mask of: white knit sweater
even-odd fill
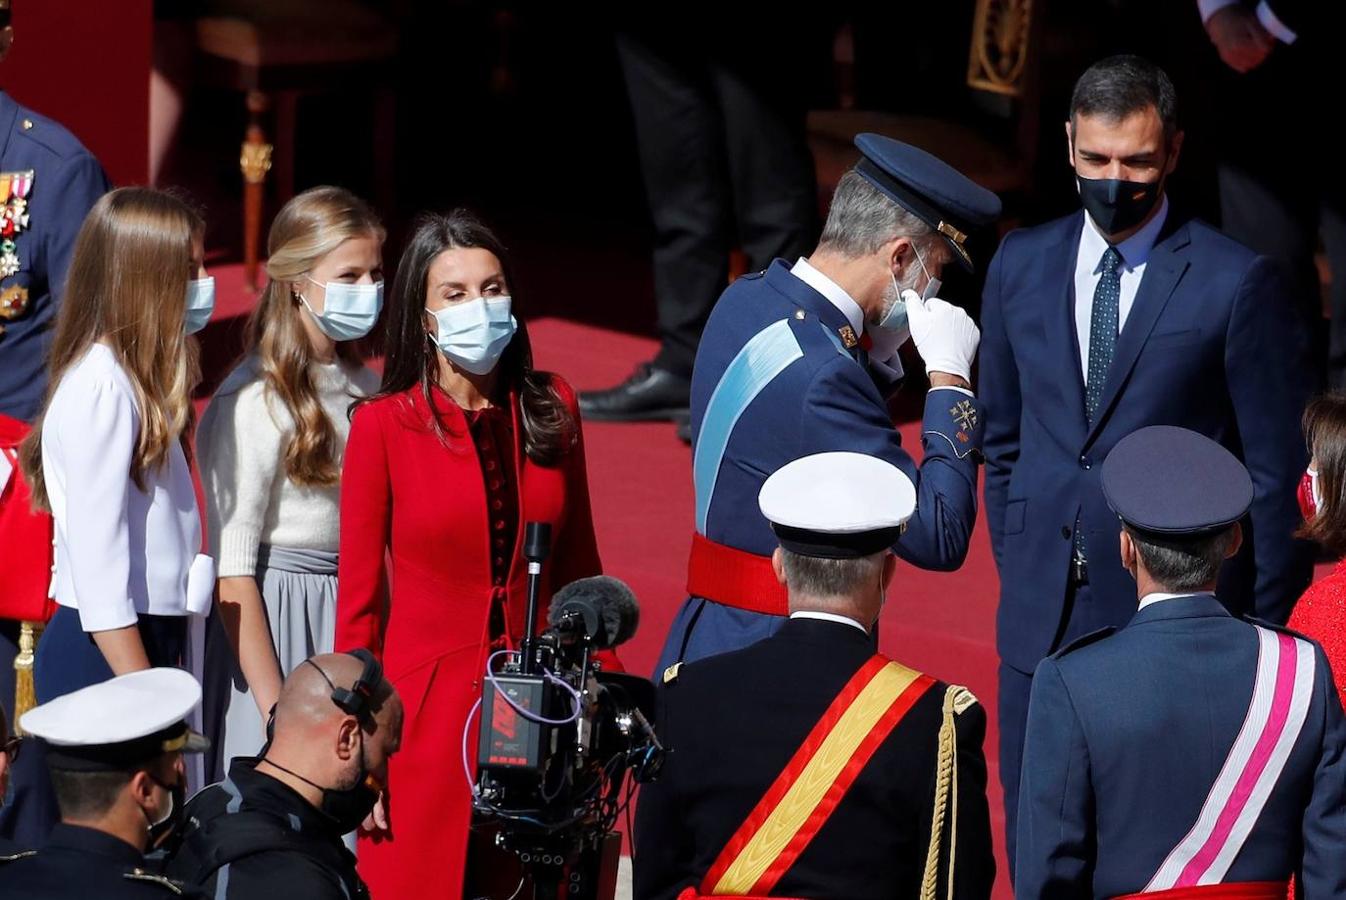
[[[294,425],[282,402],[268,391],[253,359],[247,360],[229,376],[209,404],[197,430],[197,456],[206,506],[210,551],[218,562],[218,578],[255,575],[259,544],[335,552],[339,536],[339,484],[324,487],[295,485],[285,474],[283,456]],[[375,392],[379,378],[367,368],[313,363],[312,369],[321,405],[336,429],[339,464],[349,433],[348,409],[354,398]]]

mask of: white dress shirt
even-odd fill
[[[868,635],[869,631],[861,622],[848,617],[817,611],[797,611],[790,614],[789,619],[812,619],[832,622],[849,625]]]
[[[108,346],[96,343],[62,376],[44,417],[41,443],[44,477],[55,524],[55,562],[52,595],[58,604],[78,610],[84,631],[103,631],[135,624],[139,614],[176,615],[208,613],[215,570],[209,557],[198,555],[202,537],[197,503],[189,468],[180,445],[173,441],[165,465],[145,472],[145,491],[138,488],[129,473],[140,425],[140,415],[130,379]]]
[[[1109,244],[1086,211],[1080,239],[1075,272],[1075,317],[1082,374],[1087,384],[1089,364],[1089,342],[1094,294],[1101,277],[1101,263]],[[1168,201],[1166,196],[1161,199],[1160,209],[1153,219],[1134,235],[1115,247],[1121,255],[1118,335],[1122,333],[1145,271],[1148,259],[1168,214]]]
[[[845,316],[857,336],[863,334],[865,326],[863,310],[855,300],[841,287],[811,264],[806,258],[801,257],[791,269],[791,274],[810,286],[824,297]],[[887,369],[890,377],[901,378],[904,374],[899,355],[895,354],[888,360],[871,360],[871,365],[879,365]],[[954,390],[969,396],[975,396],[970,390],[954,386],[931,387],[931,390]]]
[[[1196,596],[1209,596],[1214,597],[1213,592],[1175,593],[1169,593],[1155,592],[1146,595],[1140,599],[1138,608],[1143,609],[1152,604],[1177,598]]]

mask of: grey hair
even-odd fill
[[[819,245],[849,258],[873,255],[887,242],[899,237],[908,237],[924,251],[936,238],[933,229],[916,215],[896,203],[853,169],[842,176],[833,195],[830,209]]]
[[[848,559],[826,559],[801,555],[781,547],[782,564],[787,585],[792,594],[811,598],[848,597],[864,586],[876,583],[881,576],[885,554],[881,552],[864,557]]]
[[[1187,593],[1205,588],[1217,579],[1222,564],[1234,539],[1235,530],[1232,526],[1217,534],[1191,538],[1165,538],[1127,528],[1142,563],[1152,579],[1168,593]]]

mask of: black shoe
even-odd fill
[[[682,418],[677,421],[676,428],[676,435],[679,440],[686,445],[690,446],[692,442],[692,430],[690,418]]]
[[[580,410],[585,419],[595,421],[641,421],[672,420],[689,415],[691,379],[688,379],[645,362],[623,383],[610,389],[581,393],[579,397]]]

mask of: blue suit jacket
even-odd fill
[[[1300,522],[1294,490],[1308,462],[1299,423],[1308,392],[1302,332],[1273,264],[1200,222],[1169,220],[1153,251],[1118,344],[1095,425],[1088,427],[1074,316],[1074,271],[1083,213],[1006,236],[990,266],[984,293],[979,389],[986,408],[986,510],[1001,584],[997,644],[1003,662],[1027,673],[1052,649],[1056,634],[1065,641],[1101,627],[1124,624],[1135,611],[1135,583],[1121,566],[1118,548],[1119,522],[1101,494],[1100,464],[1119,439],[1146,425],[1165,424],[1190,428],[1225,445],[1247,464],[1256,489],[1251,518],[1244,521],[1246,553],[1226,569],[1220,596],[1237,611],[1250,611],[1269,621],[1284,622],[1310,575],[1308,548],[1291,537]],[[1072,536],[1077,518],[1084,530],[1092,597],[1062,623]]]
[[[1194,825],[1247,716],[1260,646],[1253,624],[1232,617],[1212,595],[1199,595],[1161,601],[1140,610],[1122,632],[1043,660],[1033,678],[1020,795],[1015,895],[1024,898],[1107,898],[1141,891]],[[1346,890],[1346,724],[1325,654],[1311,642],[1315,670],[1306,718],[1263,810],[1222,881],[1278,881],[1296,873],[1302,897],[1344,897]]]
[[[788,264],[778,259],[763,273],[741,277],[724,292],[710,316],[700,342],[693,376],[691,412],[694,440],[699,440],[708,402],[730,363],[748,341],[772,323],[787,319],[803,354],[782,371],[747,407],[732,432],[720,466],[706,521],[705,536],[716,542],[766,557],[777,547],[776,537],[758,508],[758,493],[767,477],[788,462],[815,453],[846,450],[881,457],[902,469],[917,487],[917,510],[894,550],[901,557],[926,569],[954,570],[964,561],[976,515],[976,482],[981,440],[981,402],[957,390],[939,389],[927,394],[923,431],[924,458],[919,467],[903,447],[875,378],[862,362],[859,349],[852,354],[839,350],[839,331],[849,327],[845,316],[823,296],[790,272]],[[711,609],[696,612],[696,637],[678,654],[683,621],[675,621],[661,664],[740,648],[771,633],[784,619],[708,604]]]
[[[14,238],[20,265],[19,272],[0,280],[0,297],[17,288],[27,292],[27,308],[17,318],[0,317],[5,332],[0,336],[0,413],[28,421],[39,413],[47,386],[45,364],[61,293],[77,233],[91,207],[110,185],[100,165],[70,132],[57,123],[19,105],[8,94],[0,93],[0,172],[34,171],[33,182],[28,198],[29,225]]]

